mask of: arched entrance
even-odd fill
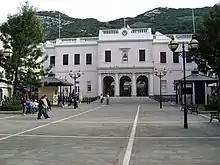
[[[114,96],[114,81],[113,77],[109,76],[105,76],[107,77],[104,77],[103,82],[103,93],[104,97],[108,92],[110,96]]]
[[[124,77],[121,77],[120,82],[120,96],[131,96],[131,81],[130,77],[126,76],[122,76]]]
[[[137,96],[148,96],[148,78],[145,76],[139,76],[137,79],[137,85],[136,83],[137,89]]]

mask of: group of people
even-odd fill
[[[38,103],[36,99],[32,100],[34,99],[28,99],[22,98],[21,104],[22,104],[23,115],[27,114],[28,113],[33,114],[37,112],[38,110]]]
[[[108,92],[106,95],[106,103],[108,106],[109,102],[110,96]],[[103,103],[104,99],[103,94],[101,94],[100,97],[100,103]]]
[[[51,105],[49,100],[46,96],[45,94],[44,97],[43,95],[37,103],[37,100],[28,99],[22,98],[21,104],[22,104],[23,115],[28,114],[26,113],[35,114],[37,111],[38,113],[37,119],[41,119],[42,114],[46,120],[47,119],[50,118],[48,114],[48,111],[52,110],[51,109]]]

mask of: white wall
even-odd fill
[[[167,69],[169,73],[162,79],[167,80],[167,91],[166,95],[173,95],[175,94],[173,82],[183,77],[182,57],[179,57],[179,64],[173,63],[173,53],[169,50],[168,45],[171,39],[158,32],[157,32],[155,36],[151,34],[151,29],[139,29],[122,28],[122,29],[99,30],[99,38],[80,38],[58,39],[55,41],[47,42],[46,50],[49,56],[45,65],[48,66],[51,55],[55,55],[55,67],[51,70],[56,74],[56,78],[60,76],[65,79],[65,76],[70,83],[74,81],[68,76],[69,70],[75,71],[79,70],[84,73],[79,79],[80,83],[80,88],[83,96],[97,96],[98,92],[98,77],[97,73],[114,73],[112,67],[118,67],[117,73],[122,73],[126,71],[127,73],[138,72],[151,72],[152,69],[156,68],[160,70]],[[159,95],[159,77],[153,76],[154,95]],[[176,35],[176,36],[180,42],[189,42],[191,35]],[[192,63],[186,63],[187,76],[197,66]],[[139,49],[145,49],[145,62],[139,62]],[[167,64],[161,64],[160,62],[160,52],[166,52]],[[111,62],[105,62],[105,50],[111,50]],[[92,65],[86,65],[86,53],[92,53]],[[128,62],[123,62],[122,59],[123,54],[122,49],[128,49]],[[69,54],[69,65],[63,65],[63,54]],[[74,54],[80,54],[80,65],[74,65]],[[92,92],[87,92],[87,81],[92,81]],[[177,51],[182,51],[181,43]],[[121,34],[125,30],[127,31],[127,35]],[[186,45],[186,51],[187,49],[187,43]]]
[[[114,42],[116,41],[110,42],[99,42],[98,49],[98,54],[99,52],[98,58],[99,64],[98,62],[98,67],[115,67],[113,66],[122,67],[132,67],[137,66],[135,67],[142,66],[146,67],[148,66],[152,66],[152,40],[150,41],[137,41],[133,40],[135,41],[123,42]],[[128,48],[128,62],[122,62],[122,59],[123,53],[121,48]],[[140,63],[139,58],[139,49],[145,49],[145,62],[141,61]],[[105,62],[105,51],[107,50],[111,50],[111,62]]]
[[[65,78],[66,77],[69,82],[73,83],[73,79],[69,77],[68,73],[69,73],[71,69],[74,73],[80,70],[83,74],[77,81],[79,80],[80,82],[80,89],[82,92],[83,96],[96,96],[97,94],[97,45],[71,45],[67,46],[57,46],[53,49],[46,49],[49,57],[46,63],[49,65],[50,57],[51,56],[55,55],[55,67],[51,70],[56,74],[56,78],[57,77]],[[92,64],[87,66],[86,61],[86,56],[87,52],[92,54]],[[80,65],[74,65],[74,54],[80,54]],[[68,54],[68,65],[63,65],[63,54]],[[87,81],[91,81],[92,83],[92,90],[91,92],[87,92]]]
[[[154,67],[157,68],[159,70],[163,70],[164,68],[169,71],[168,72],[167,75],[162,78],[162,80],[167,80],[167,93],[164,93],[164,95],[173,95],[175,94],[173,82],[176,80],[181,79],[183,76],[183,61],[181,55],[179,58],[179,63],[173,63],[173,52],[171,51],[170,50],[168,46],[168,42],[163,42],[165,43],[154,43],[153,45],[153,49]],[[186,63],[186,76],[190,75],[192,70],[195,68],[196,68],[196,64],[192,62],[193,63]],[[154,77],[154,93],[155,95],[159,95],[159,78],[155,76]],[[160,63],[160,52],[166,52],[166,57],[167,63]],[[182,51],[182,45],[179,45],[178,49],[175,51]],[[186,46],[186,52],[187,50],[187,43]]]

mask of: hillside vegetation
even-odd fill
[[[179,9],[169,8],[155,8],[155,9],[148,11],[133,18],[126,18],[128,25],[133,28],[152,28],[153,32],[158,31],[164,34],[179,33],[193,33],[192,16],[192,10],[188,8]],[[74,18],[70,17],[65,14],[61,13],[61,38],[84,37],[90,37],[97,36],[100,29],[118,28],[122,28],[124,23],[124,18],[114,20],[107,22],[101,22],[96,19],[92,18],[82,19]],[[37,14],[42,18],[44,23],[47,36],[46,39],[49,40],[58,38],[59,13],[58,11],[39,11]],[[199,25],[201,22],[201,18],[205,13],[210,11],[212,7],[206,7],[194,9],[195,19],[196,25]]]

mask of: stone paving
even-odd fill
[[[172,106],[166,105],[160,110],[158,104],[152,101],[135,101],[129,100],[129,104],[122,100],[114,103],[114,101],[109,105],[102,105],[99,103],[81,104],[79,109],[75,110],[70,108],[54,108],[50,113],[51,119],[36,120],[36,115],[25,115],[27,116],[18,115],[0,114],[0,165],[98,165],[193,165],[220,165],[220,124],[216,122],[209,123],[209,120],[199,115],[188,115],[189,125],[189,129],[183,129],[183,113],[179,108]]]

